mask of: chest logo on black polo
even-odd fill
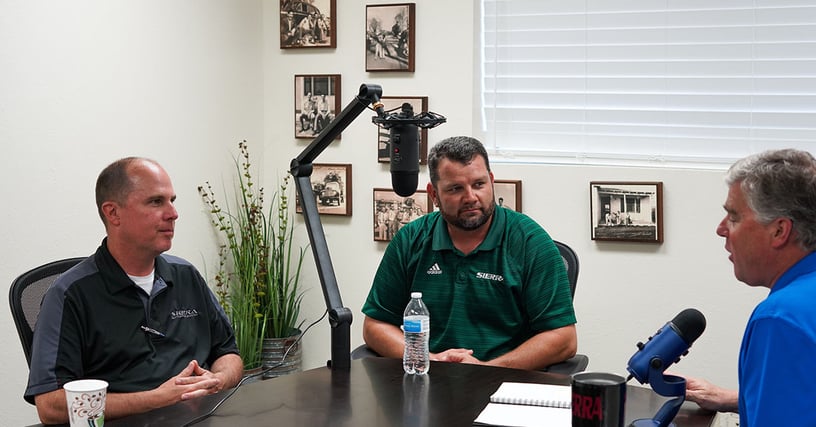
[[[498,274],[480,272],[476,272],[476,277],[479,279],[489,280],[499,282],[503,282],[504,280],[503,276]]]
[[[438,263],[434,263],[427,271],[426,273],[429,275],[437,275],[442,274],[442,270],[439,266]]]
[[[175,310],[170,313],[171,319],[176,319],[196,317],[199,316],[199,312],[195,309],[178,309],[180,310]]]

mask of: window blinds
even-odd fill
[[[481,41],[481,112],[485,143],[500,159],[565,163],[663,166],[701,168],[723,168],[739,157],[768,148],[796,147],[816,152],[816,0],[676,0],[672,1],[630,0],[581,1],[571,0],[482,0]]]

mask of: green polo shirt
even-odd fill
[[[430,352],[439,352],[452,348],[470,348],[479,360],[491,360],[512,350],[536,334],[576,323],[569,285],[563,261],[553,241],[543,228],[526,215],[498,206],[486,238],[474,251],[466,255],[454,248],[446,223],[438,211],[428,214],[406,225],[393,237],[382,259],[362,311],[366,316],[395,325],[401,325],[403,313],[412,292],[420,291],[430,313]]]

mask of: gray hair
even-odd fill
[[[730,186],[738,182],[748,204],[761,224],[768,224],[776,218],[789,218],[793,224],[794,238],[805,251],[816,251],[816,160],[809,152],[795,149],[768,150],[739,160],[728,169],[725,182]]]
[[[463,164],[467,164],[471,162],[475,156],[479,155],[483,158],[488,172],[490,172],[490,166],[487,153],[482,143],[478,140],[474,138],[466,136],[453,136],[445,139],[436,144],[430,151],[428,158],[428,164],[431,183],[435,188],[439,179],[439,164],[442,159],[446,159]]]

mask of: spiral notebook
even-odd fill
[[[571,387],[567,385],[560,385],[512,382],[504,382],[500,386],[490,397],[490,402],[497,403],[521,405],[542,406],[560,408],[570,408],[571,404]]]
[[[479,426],[529,427],[569,427],[571,423],[571,387],[567,385],[558,385],[526,383],[504,382],[490,397],[490,401],[472,424]]]

